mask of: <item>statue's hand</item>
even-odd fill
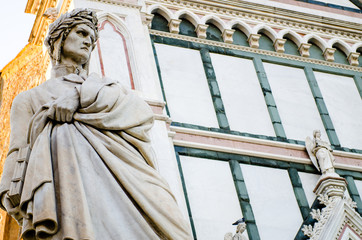
[[[78,92],[75,88],[66,95],[62,96],[57,99],[51,104],[50,108],[54,110],[52,115],[48,117],[54,120],[61,122],[71,122],[74,114],[78,108],[80,104],[79,101],[79,94]]]

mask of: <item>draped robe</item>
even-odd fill
[[[153,123],[153,114],[149,106],[131,91],[124,88],[116,82],[106,78],[101,79],[96,74],[92,74],[85,80],[74,73],[66,76],[50,79],[39,86],[18,95],[14,100],[11,112],[11,126],[10,149],[5,163],[3,175],[0,186],[0,195],[6,199],[13,173],[17,154],[20,148],[30,146],[31,152],[25,178],[20,205],[14,208],[22,227],[23,240],[34,239],[110,240],[185,239],[192,239],[188,225],[184,219],[167,184],[158,172],[148,133]],[[79,92],[80,106],[70,123],[57,122],[51,119],[55,112],[52,103],[58,98],[75,88]]]

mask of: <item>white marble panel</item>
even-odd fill
[[[182,212],[186,220],[188,220],[188,214],[183,190],[178,166],[173,144],[170,140],[165,122],[163,121],[156,120],[150,132],[151,141],[156,157],[159,171],[161,175],[165,178],[169,185],[173,194],[177,201],[178,205]]]
[[[289,176],[286,170],[241,164],[240,163],[246,185],[258,229],[261,239],[268,240],[268,239],[289,240],[294,238],[300,227],[303,221],[294,193]]]
[[[252,60],[227,56],[218,54],[210,54],[212,61],[224,106],[231,130],[237,130],[237,131],[270,136],[275,136],[275,134],[268,112],[262,91],[256,73]]]
[[[362,197],[362,181],[358,180],[354,180],[356,186],[359,193],[360,197]]]
[[[172,120],[174,121],[199,125],[207,127],[218,127],[218,124],[209,89],[199,51],[160,44],[155,44],[161,72],[163,84],[167,102]]]
[[[127,59],[125,48],[125,43],[119,32],[114,25],[109,22],[104,24],[104,29],[100,30],[99,35],[99,41],[98,43],[100,46],[103,63],[105,76],[119,81],[129,88],[131,88],[130,76],[130,72],[128,67],[129,63],[129,59]]]
[[[313,191],[321,175],[308,173],[302,172],[298,172],[299,175],[301,180],[304,191],[306,195],[307,200],[309,204],[309,206],[312,206],[313,203],[316,198],[316,194]]]
[[[212,160],[190,157],[180,156],[181,163],[183,171],[188,196],[197,235],[197,239],[202,240],[216,240],[223,239],[225,234],[229,232],[235,233],[235,226],[230,225],[234,222],[242,217],[242,215],[235,187],[233,181],[229,165],[227,162]]]
[[[326,135],[323,124],[303,69],[290,67],[268,63],[263,63],[279,113],[287,138],[292,139],[300,140],[304,141],[307,136],[312,136],[313,130],[320,129],[323,137],[326,138]]]
[[[330,116],[340,142],[343,147],[362,149],[362,101],[353,78],[319,72],[315,72],[315,75]]]

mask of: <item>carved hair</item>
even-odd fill
[[[318,133],[321,134],[321,131],[319,130],[314,130],[313,133],[313,137],[316,138],[316,134]]]
[[[86,8],[79,8],[63,14],[49,26],[49,31],[47,36],[45,40],[45,45],[48,49],[49,54],[52,60],[53,67],[60,61],[61,51],[64,41],[74,26],[81,24],[85,24],[94,30],[95,35],[95,39],[93,45],[94,49],[94,44],[98,38],[98,26],[97,28],[98,20],[95,12],[90,10]]]

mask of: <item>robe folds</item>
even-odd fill
[[[14,100],[11,112],[11,127],[10,148],[0,186],[0,195],[8,202],[7,195],[13,174],[17,153],[22,148],[29,146],[31,150],[19,206],[14,206],[10,211],[22,226],[22,235],[24,240],[37,239],[76,240],[103,240],[192,239],[188,225],[181,213],[167,183],[158,173],[155,158],[148,134],[153,124],[153,113],[149,106],[131,91],[124,88],[115,81],[92,74],[86,80],[75,74],[49,80],[37,87],[18,95]],[[80,95],[80,106],[70,123],[53,121],[55,110],[52,106],[53,102],[75,88]]]

